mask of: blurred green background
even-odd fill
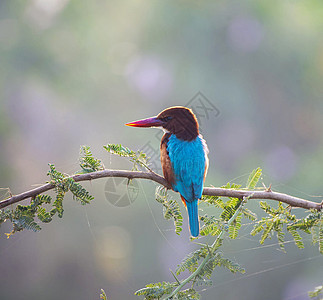
[[[210,150],[210,166],[206,184],[219,186],[231,180],[244,184],[251,170],[259,166],[264,170],[263,182],[276,190],[319,202],[322,194],[323,162],[323,4],[322,0],[242,1],[174,1],[166,0],[134,1],[0,0],[0,186],[17,194],[45,182],[49,163],[54,163],[61,172],[72,173],[78,171],[78,153],[80,145],[90,145],[94,155],[101,158],[107,168],[126,169],[132,167],[126,160],[112,157],[103,150],[102,145],[109,143],[120,143],[133,149],[149,149],[154,169],[160,172],[158,153],[160,133],[157,129],[138,129],[125,127],[123,123],[158,114],[162,109],[175,105],[189,105],[198,115],[202,131]],[[123,182],[103,179],[84,184],[95,197],[93,204],[83,207],[73,201],[71,196],[66,197],[64,218],[45,224],[40,233],[26,232],[18,233],[7,240],[4,233],[11,230],[7,223],[0,230],[0,299],[98,299],[100,288],[104,288],[110,299],[136,299],[133,293],[147,283],[173,279],[169,269],[175,270],[178,262],[197,246],[189,242],[186,215],[181,236],[176,236],[172,222],[163,220],[161,205],[154,200],[155,183],[137,180],[134,193],[129,194]],[[307,292],[323,282],[323,262],[317,248],[310,245],[309,237],[305,236],[306,250],[298,250],[293,243],[286,243],[287,255],[279,251],[276,238],[265,243],[266,247],[259,247],[258,238],[249,236],[252,225],[246,224],[238,241],[225,241],[223,253],[239,262],[248,270],[245,276],[234,275],[222,270],[217,271],[212,287],[201,288],[202,299],[308,299]],[[116,197],[125,195],[135,202],[120,208],[113,203]],[[210,214],[212,210],[200,204],[200,209]],[[250,201],[249,207],[257,209],[257,201]],[[8,190],[2,189],[2,197],[8,196]],[[302,215],[302,210],[294,209],[295,214]]]

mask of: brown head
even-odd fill
[[[191,109],[185,107],[179,106],[174,106],[176,107],[171,107],[164,110],[155,117],[141,120],[125,124],[128,126],[139,127],[162,127],[167,131],[171,133],[176,135],[176,137],[183,140],[190,141],[194,139],[198,136],[199,132],[199,126],[196,118],[194,114]]]

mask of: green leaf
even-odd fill
[[[47,210],[43,207],[39,207],[38,209],[37,216],[41,222],[48,223],[52,220],[52,217],[50,213],[46,211]]]
[[[41,228],[34,220],[35,211],[32,210],[30,206],[17,205],[15,211],[11,214],[10,218],[13,225],[13,230],[8,236],[8,237],[12,234],[18,231],[25,229],[31,230],[35,232],[39,231]]]
[[[84,205],[89,203],[95,198],[91,195],[90,195],[88,191],[84,188],[83,188],[81,184],[77,183],[72,179],[74,178],[67,178],[64,182],[64,183],[72,193],[74,199],[80,201],[82,205]]]
[[[262,174],[262,169],[258,167],[258,168],[253,170],[249,176],[249,177],[247,181],[246,188],[251,190],[255,188]]]
[[[51,196],[44,194],[40,195],[37,195],[33,200],[32,198],[31,206],[38,206],[42,204],[50,204],[52,199]]]
[[[323,296],[323,285],[320,286],[316,287],[314,291],[308,292],[309,297],[315,300],[319,300],[323,298],[319,296]]]
[[[51,183],[55,185],[57,187],[61,187],[62,189],[62,180],[67,177],[67,175],[57,171],[54,165],[53,164],[49,164],[50,169],[47,174],[51,179]]]
[[[243,274],[245,273],[245,269],[243,268],[238,264],[227,258],[223,258],[221,253],[220,255],[220,253],[215,256],[215,258],[216,264],[221,267],[223,267],[227,269],[231,272],[233,273],[237,273],[238,272]]]
[[[223,258],[221,253],[217,253],[217,254],[212,256],[204,266],[201,270],[201,271],[198,275],[199,279],[204,277],[209,278],[211,277],[214,270],[217,266],[225,268],[229,270],[230,272],[235,273],[239,272],[241,273],[245,273],[245,270],[238,264],[234,262],[227,258]]]
[[[170,294],[175,286],[176,285],[174,283],[164,282],[161,283],[154,283],[146,285],[146,287],[139,290],[135,292],[136,297],[137,296],[145,296],[144,300],[145,299],[150,300],[160,299],[162,296]]]
[[[182,230],[183,218],[181,213],[179,204],[175,200],[171,199],[167,193],[167,189],[164,188],[160,186],[159,185],[156,189],[155,194],[156,201],[162,204],[163,204],[164,218],[167,220],[173,219],[175,227],[175,233],[179,235]]]
[[[285,250],[284,241],[285,243],[285,234],[282,230],[280,227],[280,229],[275,231],[277,231],[277,237],[280,248],[283,252],[287,252]]]
[[[104,146],[103,146],[105,150],[112,154],[114,154],[123,157],[128,157],[131,163],[132,161],[133,165],[133,170],[138,170],[138,166],[143,167],[146,169],[151,171],[151,170],[148,165],[149,163],[149,159],[146,154],[141,151],[136,152],[128,148],[123,146],[120,144],[108,144]]]
[[[53,204],[53,205],[55,208],[59,218],[62,218],[63,216],[64,209],[63,208],[63,200],[66,192],[62,189],[57,189],[57,192],[56,199]]]
[[[232,239],[236,239],[238,236],[238,232],[241,227],[241,223],[242,215],[241,212],[232,223],[229,227],[228,232],[229,230],[229,237]]]
[[[178,292],[177,297],[176,299],[181,300],[190,300],[201,299],[200,295],[199,294],[195,289],[191,288],[184,290]]]
[[[86,173],[93,172],[97,171],[104,170],[104,166],[101,160],[99,159],[94,158],[91,151],[90,152],[90,147],[84,145],[80,147],[80,155],[79,159],[80,167],[82,168],[82,172],[80,173]]]
[[[135,152],[126,147],[125,147],[120,144],[108,144],[102,147],[110,153],[125,157],[131,157],[135,155]]]
[[[32,216],[27,215],[23,215],[16,219],[15,219],[12,221],[14,225],[14,231],[19,231],[23,229],[27,229],[36,232],[40,230],[41,230],[41,228],[34,220]]]
[[[243,200],[242,199],[234,198],[230,198],[230,200],[225,203],[225,206],[223,211],[220,217],[221,217],[222,220],[227,221],[233,216],[237,209],[239,209],[240,205]]]
[[[271,232],[274,226],[274,223],[269,221],[269,222],[266,223],[266,227],[263,231],[263,232],[262,236],[260,240],[260,244],[263,244],[265,240],[266,238],[267,240],[267,238]]]
[[[221,221],[217,219],[213,216],[209,217],[206,215],[200,217],[201,222],[205,223],[204,224],[200,230],[200,235],[203,236],[211,235],[214,236],[220,234],[221,230],[222,231],[221,227],[222,227]]]
[[[270,205],[266,202],[264,201],[260,201],[259,203],[261,208],[268,214],[274,217],[278,214],[277,210],[274,209],[270,207]]]
[[[0,210],[0,224],[1,224],[7,221],[8,219],[11,220],[12,216],[12,211],[9,209],[2,209],[4,210]]]
[[[314,226],[318,226],[320,219],[321,218],[319,213],[315,212],[310,214],[303,219],[296,219],[296,216],[293,220],[294,222],[288,225],[288,228],[301,230],[307,233],[310,233],[310,229]]]
[[[224,209],[222,208],[224,208],[224,204],[222,199],[220,197],[216,196],[214,196],[202,195],[202,196],[201,200],[207,204],[210,205]]]
[[[246,208],[242,208],[242,210],[241,210],[244,216],[245,217],[250,220],[253,221],[257,220],[257,216],[256,213],[255,213],[250,210]]]
[[[104,300],[108,300],[108,299],[104,290],[102,288],[101,290],[100,299]]]
[[[304,243],[303,245],[302,239],[300,235],[295,229],[289,228],[288,230],[291,235],[293,236],[294,240],[295,243],[297,247],[301,249],[304,248]]]
[[[195,271],[196,270],[198,265],[198,261],[205,258],[209,252],[207,244],[199,249],[187,255],[184,259],[177,267],[176,271],[176,275],[178,275],[186,270],[190,271],[191,273]]]
[[[232,189],[238,189],[242,186],[241,185],[233,183],[228,182],[226,185],[222,186],[221,187],[221,188]]]
[[[262,220],[255,224],[253,230],[249,233],[253,236],[254,236],[262,231],[266,222],[264,218],[263,220]]]
[[[321,220],[320,218],[318,229],[319,227],[319,240],[318,238],[319,246],[319,250],[322,255],[323,253],[323,225],[322,212],[321,215]]]

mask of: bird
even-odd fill
[[[197,118],[191,109],[181,106],[174,106],[164,110],[154,117],[144,119],[124,124],[133,127],[157,127],[164,130],[160,145],[160,156],[162,169],[164,177],[172,190],[179,193],[184,204],[188,212],[189,225],[191,236],[198,237],[199,233],[199,228],[198,203],[202,196],[203,187],[208,168],[209,162],[208,155],[209,151],[206,142],[203,137],[199,132],[199,126]]]

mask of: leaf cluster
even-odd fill
[[[102,288],[101,290],[100,299],[104,300],[108,300],[106,293]]]
[[[172,299],[201,299],[194,286],[212,284],[211,277],[217,267],[223,267],[234,273],[244,273],[245,271],[240,265],[228,258],[223,257],[222,253],[217,250],[221,248],[225,233],[231,239],[237,239],[241,227],[243,217],[255,222],[251,235],[261,234],[260,243],[263,244],[266,239],[276,235],[278,239],[281,249],[285,251],[284,246],[285,231],[289,232],[293,237],[296,245],[300,248],[304,248],[300,231],[312,235],[312,242],[319,245],[319,250],[323,254],[323,213],[318,211],[311,211],[304,219],[299,219],[291,213],[291,209],[279,202],[277,208],[271,207],[268,203],[263,201],[259,202],[261,208],[267,215],[257,222],[257,215],[249,209],[244,207],[249,197],[240,198],[228,197],[227,201],[215,196],[203,196],[202,200],[208,205],[220,209],[219,217],[204,215],[199,218],[203,224],[200,232],[201,236],[216,236],[215,240],[211,246],[198,243],[200,248],[187,255],[177,267],[176,274],[172,273],[176,282],[162,282],[149,284],[144,288],[137,291],[134,295],[143,296],[147,299],[160,299],[167,295]],[[71,192],[74,200],[78,201],[83,205],[90,203],[93,198],[86,189],[67,174],[57,171],[54,165],[50,164],[48,175],[56,193],[54,201],[50,195],[38,195],[32,198],[29,205],[18,205],[13,209],[0,210],[0,225],[8,220],[13,224],[13,230],[7,236],[24,229],[36,231],[41,229],[39,222],[46,223],[51,222],[55,215],[61,218],[64,212],[63,201],[66,193]],[[180,205],[167,194],[167,189],[159,187],[156,190],[156,200],[163,205],[164,218],[168,220],[173,219],[177,235],[182,231],[183,218],[180,211]],[[141,151],[136,152],[121,145],[109,144],[103,147],[110,153],[128,158],[133,164],[133,170],[137,170],[142,167],[151,171],[149,167],[149,158]],[[86,173],[104,170],[104,166],[101,160],[94,158],[88,146],[81,146],[79,162],[81,169],[80,173]],[[246,183],[245,189],[250,190],[255,189],[262,175],[262,170],[258,168],[251,172]],[[319,297],[322,293],[322,287],[318,287],[314,292],[309,293],[311,298]],[[176,275],[181,275],[184,271],[188,271],[191,275],[180,282]],[[234,183],[229,183],[221,188],[238,189],[242,186]],[[183,290],[184,285],[190,282],[192,286],[188,289]],[[106,295],[102,289],[101,299],[106,299]]]
[[[35,232],[41,229],[40,225],[35,221],[36,216],[42,223],[47,223],[51,221],[53,216],[56,212],[52,209],[49,213],[42,205],[51,203],[51,197],[48,195],[39,195],[31,200],[30,205],[17,205],[14,210],[9,209],[1,210],[0,213],[0,224],[6,222],[4,221],[10,220],[13,226],[12,232],[6,234],[8,238],[13,234],[24,229],[31,230]]]
[[[246,188],[246,189],[251,190],[255,189],[261,177],[262,173],[262,169],[258,167],[259,168],[254,169],[250,174],[247,181]]]
[[[151,300],[160,299],[164,296],[170,295],[172,293],[173,289],[177,287],[179,283],[175,282],[171,282],[173,283],[167,282],[160,282],[158,283],[154,283],[146,285],[145,287],[135,292],[135,295],[140,296],[144,296],[144,300]],[[176,296],[171,298],[171,299],[183,300],[196,300],[200,299],[200,296],[198,292],[193,288],[189,288],[189,289],[182,290],[177,293]]]
[[[230,238],[233,239],[237,238],[243,216],[252,220],[256,220],[256,215],[249,210],[243,207],[245,203],[246,199],[230,198],[225,203],[220,197],[208,196],[203,196],[202,200],[207,204],[221,209],[222,211],[219,217],[203,215],[199,218],[204,224],[200,231],[201,236],[212,235],[217,237],[214,243],[210,246],[206,244],[200,244],[200,248],[187,255],[177,267],[175,276],[176,282],[172,283],[167,282],[150,284],[135,293],[137,295],[143,295],[147,299],[160,299],[162,296],[171,294],[174,288],[182,284],[176,277],[186,270],[193,275],[189,279],[192,283],[192,288],[176,292],[172,299],[200,299],[200,296],[193,286],[212,284],[211,277],[216,267],[223,267],[234,273],[238,272],[243,273],[246,271],[238,264],[227,258],[223,257],[222,253],[216,251],[222,246],[223,239],[222,237],[225,232],[228,232]],[[164,206],[164,217],[167,219],[174,218],[176,234],[181,230],[182,220],[178,203],[174,200],[170,200],[165,188],[158,187],[156,190],[156,200]],[[249,178],[246,186],[254,187],[257,183],[261,175],[261,169],[255,169]],[[237,189],[242,186],[234,183],[229,183],[222,188]]]
[[[203,245],[202,247],[188,254],[178,266],[177,265],[176,274],[178,275],[187,270],[191,273],[195,272],[198,267],[198,263],[201,259],[205,259],[208,254],[209,254],[210,250],[208,245]],[[221,240],[220,245],[223,244]]]
[[[211,255],[211,257],[203,267],[197,277],[203,279],[203,277],[210,279],[212,275],[214,270],[217,266],[220,267],[226,268],[228,270],[233,273],[237,273],[237,272],[241,273],[245,273],[245,270],[237,263],[227,258],[223,257],[222,253],[218,253]]]
[[[323,285],[316,287],[314,291],[308,292],[308,294],[310,298],[315,300],[319,300],[323,299]]]
[[[302,231],[308,234],[312,234],[312,243],[314,244],[318,243],[319,250],[323,255],[323,212],[313,211],[303,219],[297,219],[293,222],[287,225],[287,230],[292,234],[294,233],[291,233],[297,231]]]
[[[178,292],[177,297],[178,300],[196,300],[201,299],[200,295],[194,288],[190,288]]]
[[[162,282],[158,282],[160,283],[154,283],[148,284],[143,288],[135,292],[135,295],[140,296],[144,296],[144,300],[150,300],[161,299],[162,296],[170,294],[175,286],[176,286],[176,283]]]
[[[176,273],[178,275],[187,270],[191,273],[195,272],[199,268],[198,262],[202,259],[207,259],[206,263],[205,263],[196,276],[195,280],[200,280],[210,279],[214,270],[216,266],[227,268],[230,272],[234,273],[238,272],[243,273],[245,272],[243,268],[238,264],[227,258],[224,258],[222,253],[218,252],[218,253],[213,252],[208,245],[205,245],[191,253],[177,266]],[[222,240],[219,240],[215,249],[218,249],[222,244]]]
[[[112,154],[117,155],[123,157],[127,157],[133,164],[132,170],[139,170],[139,167],[142,167],[150,171],[152,171],[149,166],[149,158],[144,152],[137,150],[139,151],[135,151],[128,149],[130,148],[125,147],[120,144],[108,144],[104,146],[103,146],[105,150]]]
[[[51,178],[50,183],[56,186],[54,190],[56,193],[56,199],[53,204],[59,217],[62,218],[64,209],[63,208],[63,202],[65,194],[69,191],[73,194],[73,199],[79,201],[83,205],[90,203],[93,198],[85,188],[83,188],[81,184],[75,182],[73,178],[70,177],[66,174],[60,173],[62,172],[57,171],[54,165],[50,164],[50,169],[47,175]]]
[[[261,233],[260,244],[263,244],[266,239],[276,235],[280,246],[281,250],[285,251],[284,243],[285,241],[285,235],[284,228],[291,234],[297,247],[301,249],[305,247],[299,232],[301,231],[312,235],[313,244],[318,243],[320,252],[323,253],[323,223],[322,212],[313,211],[303,219],[297,219],[295,215],[290,213],[290,207],[286,206],[279,202],[277,209],[273,208],[266,202],[260,200],[260,206],[264,212],[265,211],[268,216],[264,217],[255,224],[253,230],[251,231],[251,235],[255,235]]]
[[[78,172],[80,174],[84,173],[88,173],[97,171],[104,170],[104,166],[101,160],[96,158],[94,158],[89,146],[84,145],[80,147],[80,151],[79,162],[82,171]]]
[[[253,220],[255,217],[254,213],[248,210],[243,211],[243,207],[245,199],[231,198],[225,202],[219,197],[207,196],[202,198],[207,204],[223,209],[219,217],[203,215],[200,219],[204,224],[200,231],[201,235],[217,235],[217,238],[211,247],[206,244],[201,244],[200,248],[188,254],[178,266],[174,275],[176,282],[171,283],[167,282],[149,284],[144,288],[134,293],[139,296],[145,296],[145,299],[159,299],[164,296],[172,293],[173,289],[182,283],[175,277],[187,270],[194,275],[190,280],[193,283],[191,289],[180,290],[174,295],[173,299],[200,299],[200,296],[193,285],[208,285],[212,284],[211,277],[216,267],[223,267],[234,273],[238,272],[243,273],[246,271],[238,264],[227,258],[223,257],[222,253],[216,252],[222,245],[222,237],[223,233],[229,231],[229,238],[236,238],[238,234],[238,230],[241,226],[242,215]],[[174,220],[176,233],[179,233],[179,227],[182,231],[182,218],[178,204],[175,200],[170,200],[165,188],[158,187],[156,190],[156,200],[164,206],[164,216],[166,219],[173,218]],[[240,188],[240,185],[229,183],[224,188]]]
[[[244,203],[245,203],[247,199],[243,199],[231,197],[228,197],[229,200],[225,202],[220,197],[214,196],[203,196],[202,200],[209,205],[222,209],[219,220],[213,216],[209,217],[205,215],[200,218],[204,225],[201,230],[201,235],[203,236],[210,235],[214,236],[219,234],[224,226],[228,230],[230,239],[236,239],[238,235],[238,232],[241,227],[242,218],[243,216],[248,219],[254,221],[257,219],[257,215],[250,210],[244,207]],[[262,169],[258,168],[251,172],[246,185],[247,189],[251,188],[255,188],[261,176]],[[237,189],[241,188],[241,185],[229,182],[221,188],[232,189]],[[240,212],[233,220],[230,225],[226,226],[227,223],[232,217],[236,212],[239,207]]]
[[[56,194],[56,198],[52,202],[52,197],[44,194],[33,197],[29,205],[18,205],[13,209],[0,210],[0,224],[6,222],[7,220],[11,221],[13,228],[11,232],[6,235],[9,237],[15,233],[24,229],[35,231],[39,231],[41,228],[38,221],[45,223],[51,222],[55,214],[62,219],[64,210],[63,205],[63,201],[66,193],[71,192],[74,200],[78,201],[83,205],[90,203],[93,197],[82,185],[74,181],[74,179],[68,175],[58,171],[53,164],[49,164],[50,169],[47,174],[50,178],[49,182],[55,186],[54,190]],[[82,146],[80,152],[80,165],[83,170],[98,170],[103,168],[101,161],[93,157],[89,147]],[[46,205],[50,206],[48,211]]]
[[[177,201],[173,199],[171,199],[167,192],[167,189],[163,187],[159,186],[156,189],[155,193],[155,197],[156,201],[162,204],[163,208],[164,218],[167,220],[173,219],[175,227],[175,233],[179,235],[182,230],[183,218],[180,209],[180,207]]]
[[[200,231],[201,236],[211,235],[213,236],[217,235],[224,229],[229,230],[229,238],[235,239],[241,226],[242,212],[240,212],[233,222],[229,225],[226,224],[232,217],[238,209],[242,209],[242,205],[243,199],[235,198],[231,198],[225,203],[221,198],[215,199],[208,196],[202,197],[207,203],[214,203],[213,205],[222,209],[222,214],[221,212],[219,219],[214,216],[210,216],[205,215],[200,217],[200,219],[204,224]],[[232,184],[228,184],[225,188],[231,188]],[[208,200],[211,198],[210,202]]]

